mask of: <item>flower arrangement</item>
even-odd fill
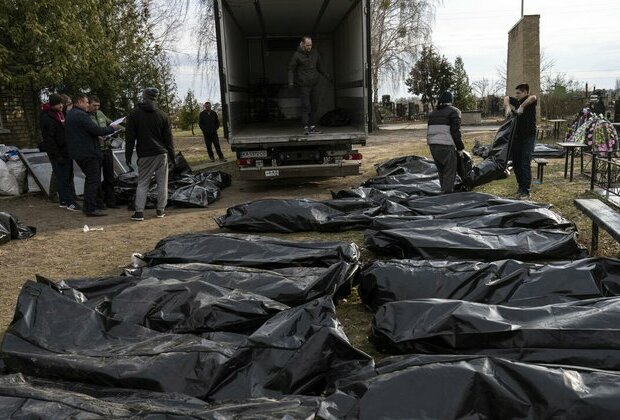
[[[581,127],[576,131],[580,131],[578,136],[577,133],[573,136],[575,142],[576,141],[583,142],[590,146],[593,152],[605,153],[613,151],[617,148],[618,140],[618,136],[616,131],[612,124],[601,114],[597,115],[593,114],[590,122],[583,125],[586,128],[580,132]]]
[[[592,117],[592,113],[590,108],[586,107],[581,111],[573,121],[572,125],[568,129],[565,137],[565,141],[570,142],[576,141],[573,138],[573,137],[577,130],[590,120]]]

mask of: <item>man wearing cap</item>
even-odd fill
[[[86,95],[79,93],[73,96],[73,108],[67,113],[66,122],[66,140],[70,157],[75,160],[85,176],[83,212],[86,216],[93,217],[106,216],[99,205],[97,197],[101,184],[101,165],[102,157],[98,137],[114,133],[119,127],[115,125],[100,127],[93,122],[88,113],[89,107],[89,101]]]
[[[48,103],[43,105],[40,122],[42,139],[39,149],[46,152],[52,165],[56,188],[59,198],[59,207],[64,208],[70,211],[78,211],[81,209],[77,202],[77,199],[73,184],[73,162],[70,158],[65,139],[65,117],[63,113],[63,98],[58,94],[50,94]]]
[[[461,122],[461,111],[452,105],[453,95],[449,92],[442,92],[439,97],[437,109],[429,114],[428,121],[427,141],[434,161],[437,166],[442,193],[449,193],[453,192],[456,178],[458,154],[461,154],[464,149],[460,128]]]
[[[146,88],[142,93],[142,101],[131,111],[126,121],[126,163],[130,169],[134,146],[135,145],[138,158],[138,182],[135,201],[135,211],[131,219],[137,221],[144,221],[144,210],[151,177],[155,173],[157,188],[157,205],[156,214],[159,218],[164,217],[168,191],[168,162],[174,163],[174,152],[171,126],[168,116],[158,108],[157,103],[159,92],[157,88]]]

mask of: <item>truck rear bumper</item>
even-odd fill
[[[263,180],[279,178],[297,178],[320,177],[333,177],[355,175],[359,174],[361,162],[347,162],[341,165],[337,164],[296,165],[258,168],[254,167],[250,168],[240,168],[240,178],[244,180]]]

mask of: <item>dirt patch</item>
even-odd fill
[[[130,262],[132,253],[149,251],[161,239],[170,235],[189,232],[220,232],[213,218],[223,214],[228,207],[244,202],[265,198],[307,198],[320,200],[331,198],[330,192],[356,186],[375,174],[374,165],[394,157],[413,154],[430,156],[425,140],[425,130],[384,131],[370,136],[367,146],[359,149],[364,156],[361,176],[315,180],[274,180],[266,182],[245,182],[238,179],[231,151],[227,150],[228,163],[208,166],[227,171],[233,175],[233,185],[223,191],[222,199],[207,209],[170,209],[164,219],[155,218],[154,210],[145,212],[145,222],[134,222],[129,219],[132,212],[126,209],[107,210],[109,216],[101,218],[86,218],[80,213],[71,213],[46,200],[42,195],[28,195],[23,197],[0,200],[0,209],[14,213],[24,222],[37,227],[39,233],[30,240],[14,241],[0,247],[0,283],[3,287],[0,293],[0,331],[4,331],[12,319],[17,296],[23,283],[38,274],[55,280],[119,274]],[[587,181],[579,178],[570,184],[563,179],[563,161],[556,160],[548,165],[544,184],[536,186],[533,192],[533,199],[553,203],[561,213],[578,223],[579,227],[584,229],[583,242],[589,241],[589,223],[572,207],[572,198],[586,194]],[[338,307],[339,317],[354,345],[371,353],[375,352],[367,340],[371,316],[360,303],[356,292]],[[361,247],[363,242],[363,232],[354,231],[339,233],[317,233],[311,232],[273,236],[304,240],[338,240],[353,241]],[[204,163],[207,159],[202,138],[184,138],[176,141],[177,150],[181,150],[192,164]],[[478,190],[510,197],[517,188],[513,177],[484,186]],[[471,150],[475,139],[489,144],[494,133],[484,132],[469,132],[465,134],[466,149]],[[609,255],[618,255],[618,248],[614,241],[601,235],[600,252]],[[103,227],[103,231],[83,232],[85,225]],[[373,255],[363,249],[364,260],[373,259]]]

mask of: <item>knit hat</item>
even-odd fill
[[[441,93],[438,100],[438,104],[442,104],[451,103],[453,102],[453,95],[451,92],[445,91]]]
[[[155,88],[147,88],[142,91],[143,100],[148,101],[156,101],[159,94],[159,90]]]
[[[49,105],[52,106],[58,105],[63,103],[63,99],[61,95],[54,93],[49,96]]]

